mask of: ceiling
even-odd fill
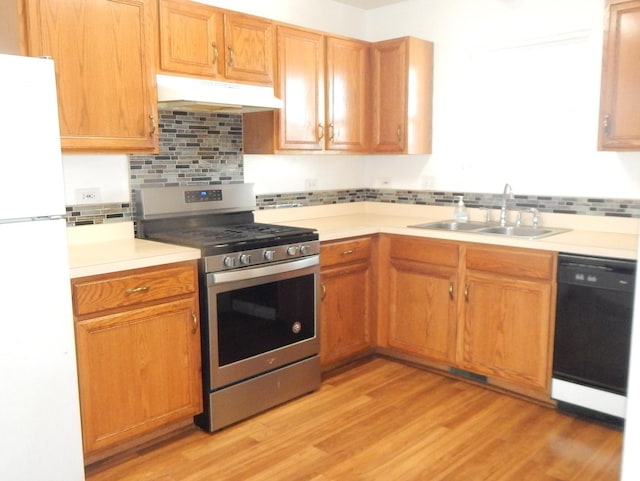
[[[346,4],[363,9],[367,10],[388,5],[399,3],[407,0],[334,0],[341,3]]]

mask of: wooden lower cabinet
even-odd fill
[[[87,457],[167,426],[180,420],[188,419],[202,410],[200,342],[200,330],[198,312],[196,262],[186,262],[163,266],[82,278],[72,280],[84,452]]]
[[[373,283],[372,258],[373,242],[371,238],[360,238],[326,243],[321,246],[321,279],[322,287],[320,315],[321,363],[324,367],[347,360],[372,348],[373,300]]]
[[[463,309],[460,314],[462,331],[459,337],[459,365],[464,369],[516,383],[522,387],[548,391],[550,387],[552,329],[555,306],[555,254],[548,252],[488,246],[478,247],[468,246],[466,250]]]
[[[532,397],[548,401],[550,386],[553,324],[555,305],[556,254],[551,252],[401,236],[383,236],[380,242],[380,257],[389,256],[386,270],[382,270],[378,307],[381,311],[378,344],[390,355],[396,353],[441,369],[453,368],[471,373],[472,378],[482,379],[486,377],[488,383]]]
[[[390,252],[388,281],[389,305],[388,343],[390,347],[442,361],[451,361],[455,360],[456,330],[456,317],[455,294],[457,282],[458,247],[454,244],[410,238],[397,238],[392,241]]]

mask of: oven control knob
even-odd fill
[[[235,258],[227,256],[223,259],[223,263],[225,267],[229,267],[230,268],[235,267]]]
[[[244,265],[249,265],[251,262],[251,255],[249,254],[242,254],[239,259],[241,264]]]
[[[287,253],[289,256],[293,256],[297,254],[298,250],[298,246],[289,246],[287,249]]]
[[[273,261],[275,258],[275,250],[265,250],[263,255],[265,260],[269,261]]]
[[[307,245],[301,245],[300,248],[300,253],[303,255],[308,255],[310,252],[310,247]]]

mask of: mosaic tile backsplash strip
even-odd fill
[[[242,116],[237,114],[172,111],[160,111],[159,132],[160,153],[156,155],[130,155],[131,189],[147,186],[210,185],[244,182],[244,167],[242,153]],[[465,204],[471,207],[499,208],[501,204],[501,194],[383,189],[360,189],[336,190],[258,195],[256,201],[259,209],[282,207],[305,206],[367,201],[430,205],[452,205],[458,195],[464,195]],[[544,212],[607,216],[640,217],[640,200],[556,197],[552,196],[518,195],[508,203],[511,209],[535,207]],[[134,218],[133,205],[127,203],[72,206],[67,206],[67,225],[95,224],[125,221]]]
[[[395,203],[428,205],[453,206],[458,195],[464,195],[465,203],[468,207],[500,209],[502,196],[494,194],[430,191],[410,191],[370,189],[345,190],[287,193],[257,196],[256,201],[258,209],[322,205],[368,201]],[[640,218],[640,200],[530,196],[516,195],[514,199],[509,201],[509,209],[523,209],[534,207],[543,212],[588,215],[628,217]],[[73,207],[67,207],[67,220],[69,225],[115,222],[133,219],[132,205],[126,204],[110,204]]]

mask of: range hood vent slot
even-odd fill
[[[269,87],[235,83],[231,83],[186,77],[163,75],[157,74],[158,99],[160,108],[187,110],[202,110],[218,112],[240,113],[263,111],[279,109],[283,107],[283,101],[275,96],[273,88]]]

